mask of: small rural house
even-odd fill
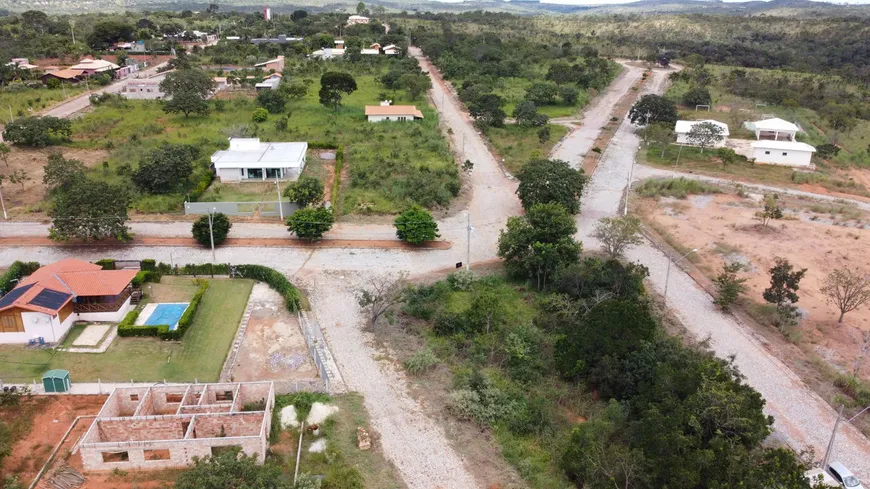
[[[6,63],[6,66],[16,67],[20,70],[28,70],[26,71],[33,70],[39,68],[37,65],[30,64],[28,58],[12,58],[10,63]]]
[[[257,138],[229,138],[230,145],[229,149],[215,152],[211,158],[216,174],[221,182],[235,182],[277,180],[294,180],[298,179],[306,163],[307,142],[286,142],[282,143],[262,142]]]
[[[391,44],[383,47],[383,51],[385,55],[397,55],[401,53],[400,49],[395,45]]]
[[[264,90],[272,90],[277,89],[280,84],[282,80],[282,75],[279,73],[273,73],[265,78],[263,81],[255,84],[255,88],[257,91]]]
[[[724,147],[728,137],[730,135],[728,125],[724,123],[714,120],[700,120],[694,121],[682,120],[678,120],[674,128],[677,138],[677,143],[691,145],[688,135],[695,125],[703,123],[710,123],[721,128],[723,139],[712,146],[716,147]]]
[[[772,118],[758,121],[748,121],[744,123],[744,127],[748,130],[754,132],[757,140],[791,141],[795,141],[796,134],[800,129],[797,125],[779,118]]]
[[[91,76],[91,75],[119,69],[119,65],[105,60],[100,60],[85,58],[77,64],[70,67],[71,70],[80,70],[84,76]]]
[[[281,34],[274,38],[254,38],[250,40],[254,44],[283,44],[293,42],[300,42],[305,39],[301,37],[289,37],[285,34]],[[227,37],[226,40],[240,40],[239,36],[234,39],[231,37]]]
[[[343,57],[345,54],[345,48],[325,48],[323,49],[316,50],[311,53],[310,57],[324,60],[333,59],[339,57]]]
[[[420,119],[424,118],[423,113],[414,106],[408,105],[389,105],[390,101],[386,101],[377,106],[365,106],[365,114],[370,122],[393,121],[403,121]]]
[[[255,68],[260,68],[267,72],[272,71],[280,73],[284,70],[285,65],[284,56],[280,55],[275,58],[264,62],[255,64]]]
[[[61,70],[53,71],[42,75],[41,79],[44,84],[48,83],[48,80],[52,79],[56,79],[64,83],[78,83],[83,74],[83,70],[63,69]]]
[[[27,344],[31,339],[40,338],[49,343],[60,342],[75,320],[118,322],[131,310],[132,281],[138,270],[103,270],[101,266],[77,259],[68,258],[42,267],[31,275],[21,280],[18,286],[0,298],[0,344]]]
[[[357,15],[348,16],[347,25],[369,24],[370,20],[368,17]]]
[[[129,99],[136,99],[153,100],[162,98],[166,95],[160,90],[159,86],[163,79],[163,76],[149,79],[136,79],[128,81],[121,90],[120,95]]]
[[[363,48],[360,50],[360,54],[365,55],[379,55],[380,53],[381,52],[377,49],[371,48]]]
[[[216,87],[215,91],[220,91],[224,90],[228,88],[228,82],[226,77],[213,77],[213,81],[215,82]]]
[[[751,144],[753,157],[756,163],[760,163],[780,165],[795,167],[811,167],[812,154],[817,150],[812,146],[805,143],[792,141],[770,140],[759,140]]]

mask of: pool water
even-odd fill
[[[175,330],[182,315],[189,305],[188,303],[161,303],[156,305],[149,317],[145,320],[144,325],[169,325],[171,330]]]

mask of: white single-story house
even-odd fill
[[[363,48],[360,50],[360,54],[367,55],[379,55],[380,53],[381,52],[377,49],[369,48]]]
[[[348,16],[347,25],[367,24],[371,21],[368,17],[357,15]]]
[[[392,44],[386,46],[384,46],[383,49],[384,54],[389,55],[395,55],[400,54],[400,50],[396,45]]]
[[[816,149],[812,146],[806,143],[790,141],[761,140],[751,143],[753,157],[756,163],[760,163],[780,165],[795,167],[808,167],[812,166],[811,161],[812,156]]]
[[[728,125],[724,123],[714,120],[698,120],[694,121],[684,120],[677,120],[675,127],[675,131],[677,138],[677,143],[682,144],[691,144],[688,137],[689,133],[695,125],[703,123],[710,123],[721,128],[723,131],[722,133],[723,139],[712,146],[717,147],[722,147],[726,144],[727,139],[730,134]]]
[[[263,81],[255,84],[255,89],[259,91],[262,90],[272,90],[277,89],[280,84],[282,80],[282,75],[279,73],[273,73],[265,78]]]
[[[393,121],[402,121],[424,119],[422,112],[412,105],[386,105],[383,103],[378,106],[365,106],[365,114],[370,122]]]
[[[285,67],[285,57],[282,55],[280,55],[275,58],[264,62],[255,64],[255,68],[259,68],[265,70],[263,71],[268,71],[272,70],[279,73],[283,71]]]
[[[773,118],[757,121],[748,121],[744,123],[744,127],[748,130],[754,132],[757,140],[794,141],[796,133],[801,129],[797,125],[779,118]]]
[[[339,57],[343,57],[345,54],[345,48],[324,48],[322,49],[316,50],[311,53],[310,57],[324,60],[331,59]]]
[[[132,282],[138,270],[103,270],[101,266],[73,258],[69,258],[42,267],[20,281],[19,285],[0,298],[0,344],[23,344],[41,338],[43,343],[56,343],[61,341],[75,320],[115,322],[120,322],[133,307],[131,303]]]
[[[165,77],[159,76],[151,79],[134,79],[127,82],[119,93],[124,97],[130,99],[141,99],[152,100],[162,98],[166,95],[160,90],[159,86]]]
[[[307,142],[286,142],[280,143],[262,142],[257,138],[229,138],[230,145],[229,149],[215,152],[211,158],[216,174],[221,182],[232,182],[278,180],[289,180],[294,181],[298,179],[306,163]]]

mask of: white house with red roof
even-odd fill
[[[26,344],[32,339],[40,338],[49,343],[60,342],[75,320],[118,322],[133,308],[131,304],[132,282],[138,270],[103,270],[101,266],[73,258],[69,258],[40,268],[29,276],[21,280],[18,286],[0,298],[0,343],[7,344],[15,343]]]

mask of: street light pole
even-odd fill
[[[675,260],[671,260],[669,255],[665,255],[668,257],[668,264],[666,276],[666,280],[663,297],[665,305],[667,305],[667,295],[669,283],[669,277],[672,263],[678,263],[688,256],[688,255],[697,251],[697,249],[693,249],[688,252],[680,257],[679,259]]]
[[[209,211],[209,223],[210,241],[212,253],[212,263],[215,263],[216,261],[214,242],[213,231],[213,213],[216,212],[216,207],[213,207],[211,211]]]
[[[844,404],[841,404],[838,414],[826,451],[821,467],[823,470],[827,471],[828,466],[831,454],[832,454],[835,441],[836,435],[839,425],[841,421],[844,408]]]
[[[276,178],[275,182],[278,196],[278,205],[280,218],[283,223],[284,220],[283,209],[282,204],[282,200],[279,182]]]
[[[680,158],[681,152],[683,146],[684,145],[680,144],[678,152],[678,154],[674,167],[673,177],[674,176],[675,178],[677,170]]]

